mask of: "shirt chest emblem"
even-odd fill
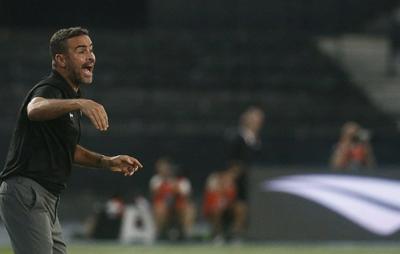
[[[72,121],[74,117],[75,116],[71,113],[69,113],[69,116]]]

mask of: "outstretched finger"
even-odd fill
[[[130,157],[129,156],[128,161],[131,165],[136,166],[140,168],[143,168],[143,166],[137,159]]]
[[[131,176],[135,173],[135,169],[131,167],[129,167],[124,170],[124,175],[127,176]]]
[[[100,130],[101,128],[101,127],[96,119],[93,115],[88,115],[89,118],[92,123],[96,129]]]
[[[137,167],[131,167],[127,170],[129,170],[129,176],[131,176],[137,171]]]
[[[100,109],[98,113],[99,113],[99,117],[103,127],[104,127],[104,131],[105,130],[109,127],[108,118],[106,111],[105,111],[104,108]]]
[[[94,117],[99,126],[101,131],[102,131],[106,130],[105,125],[103,123],[101,115],[98,113],[100,112],[94,111],[93,114]]]

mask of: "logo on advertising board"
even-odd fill
[[[301,197],[316,203],[333,211],[365,229],[377,235],[386,236],[393,234],[400,229],[400,181],[374,177],[339,175],[313,174],[306,174],[302,175],[297,175],[285,176],[262,182],[262,187],[264,191],[281,192]]]

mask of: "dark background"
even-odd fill
[[[160,156],[167,155],[173,158],[192,180],[198,197],[202,190],[204,180],[209,173],[225,165],[226,148],[224,136],[227,130],[235,127],[240,113],[249,105],[259,105],[266,110],[266,125],[263,131],[263,150],[258,165],[303,165],[326,166],[341,125],[347,120],[356,120],[373,131],[373,143],[380,166],[398,164],[398,149],[400,142],[395,119],[374,106],[360,89],[354,85],[348,73],[332,59],[320,52],[316,46],[316,38],[321,35],[338,36],[350,32],[363,32],[370,21],[383,15],[389,16],[399,1],[326,0],[278,1],[212,0],[70,1],[10,1],[0,0],[0,79],[1,89],[0,158],[5,158],[18,107],[28,89],[49,72],[50,60],[47,51],[49,36],[60,27],[81,25],[90,29],[95,46],[97,61],[94,86],[84,89],[84,94],[104,104],[110,114],[111,128],[107,134],[97,133],[88,122],[84,123],[83,146],[107,154],[131,153],[143,161],[146,168],[135,177],[130,179],[106,173],[84,169],[74,172],[70,184],[70,192],[86,191],[106,195],[115,192],[147,192],[149,179],[153,173],[153,162]]]

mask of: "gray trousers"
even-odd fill
[[[59,198],[52,194],[35,181],[28,178],[18,176],[7,179],[0,185],[0,215],[5,225],[11,241],[15,254],[66,254],[66,248],[57,214],[57,209]]]

